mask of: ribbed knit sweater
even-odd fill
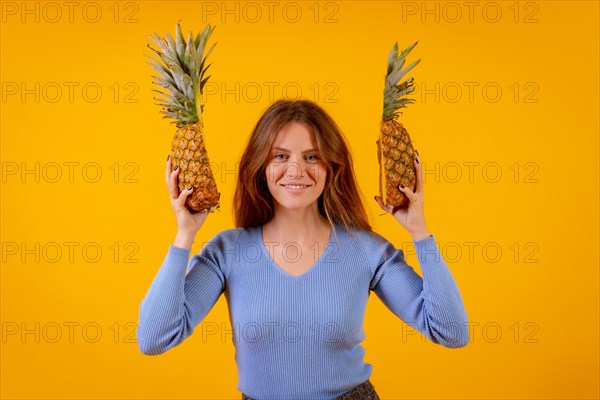
[[[238,373],[238,390],[254,399],[333,399],[359,385],[371,376],[372,365],[363,361],[365,351],[361,344],[365,337],[363,322],[368,298],[372,290],[394,314],[435,343],[448,347],[463,347],[469,342],[467,316],[459,290],[433,236],[414,242],[423,279],[405,261],[404,252],[377,233],[357,230],[348,231],[336,224],[325,250],[310,269],[298,276],[290,274],[275,264],[269,251],[282,251],[284,244],[263,243],[261,226],[225,230],[215,235],[188,263],[191,250],[170,245],[166,256],[145,297],[141,302],[137,338],[140,349],[146,355],[158,355],[183,342],[206,316],[224,292],[228,306]]]

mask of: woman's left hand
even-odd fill
[[[393,206],[385,207],[380,196],[374,196],[381,209],[393,215],[396,220],[410,233],[414,240],[418,240],[431,236],[425,223],[424,208],[424,200],[422,172],[419,154],[415,151],[416,156],[415,160],[416,182],[415,193],[410,188],[399,186],[398,189],[405,194],[409,201],[408,207]]]

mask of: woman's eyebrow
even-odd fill
[[[287,152],[291,152],[290,150],[280,147],[274,147],[273,150],[278,150]],[[318,152],[319,150],[314,148],[312,149],[305,150],[301,153],[315,152]]]

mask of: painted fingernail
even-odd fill
[[[406,187],[404,185],[400,184],[400,187],[402,188]]]
[[[416,154],[419,155],[418,150],[415,149]]]
[[[178,166],[175,166],[174,171],[178,169]]]
[[[419,160],[417,157],[416,160],[417,164],[421,164],[419,162]]]
[[[167,160],[168,162],[170,158],[170,155],[168,155]]]
[[[188,191],[191,191],[192,189],[191,185],[190,187],[187,188]]]

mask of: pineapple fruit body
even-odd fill
[[[383,115],[380,125],[380,133],[377,142],[379,169],[379,192],[385,206],[403,207],[408,205],[409,201],[405,194],[400,191],[398,186],[403,185],[409,188],[414,192],[416,187],[416,176],[414,163],[416,156],[409,134],[402,124],[396,120],[399,114],[398,110],[415,101],[404,96],[414,91],[413,78],[402,79],[420,60],[415,61],[404,69],[405,59],[417,42],[415,42],[402,52],[398,52],[398,43],[393,47],[389,55],[387,72],[385,82]]]
[[[212,212],[219,207],[220,194],[218,191],[202,135],[203,131],[203,127],[201,122],[186,124],[178,128],[173,139],[172,146],[172,165],[177,165],[180,169],[178,185],[180,192],[191,186],[196,189],[187,197],[186,204],[191,211],[198,212]]]
[[[381,121],[380,137],[377,141],[379,159],[379,183],[380,195],[385,205],[402,206],[408,204],[408,198],[397,188],[401,184],[414,191],[416,186],[416,177],[414,165],[414,149],[410,137],[408,133],[401,123],[394,120]]]

